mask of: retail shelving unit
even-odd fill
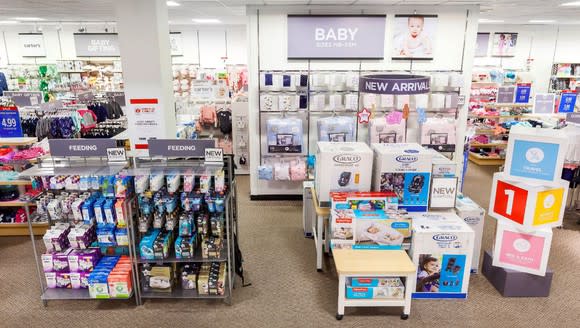
[[[550,83],[549,92],[558,93],[562,92],[564,90],[575,90],[580,84],[580,63],[554,63],[552,67],[552,72],[551,79]]]
[[[134,159],[134,168],[121,173],[125,175],[169,174],[181,176],[194,174],[196,176],[205,175],[215,177],[219,172],[223,172],[225,177],[226,192],[224,196],[224,211],[219,215],[223,215],[224,232],[220,237],[224,240],[218,256],[204,256],[200,245],[198,245],[193,256],[189,258],[177,258],[173,242],[169,244],[170,251],[168,257],[160,259],[142,259],[139,245],[143,237],[149,229],[141,229],[134,217],[130,217],[128,224],[130,236],[130,245],[133,256],[134,269],[137,274],[136,292],[138,304],[143,304],[144,299],[210,299],[223,300],[229,305],[232,301],[232,291],[234,287],[235,251],[235,238],[233,234],[237,234],[237,215],[236,186],[234,168],[233,155],[224,156],[224,163],[207,164],[201,159],[182,159],[178,160],[172,159],[146,158]],[[202,294],[197,289],[183,289],[180,282],[178,265],[188,263],[200,263],[225,263],[226,278],[223,286],[223,294]],[[172,287],[169,291],[154,290],[145,285],[147,279],[141,274],[144,264],[149,264],[161,266],[169,266],[173,268],[172,272],[178,281],[176,284],[171,283]],[[141,213],[138,217],[145,218],[145,214]],[[201,242],[199,234],[197,239]]]
[[[19,176],[28,178],[69,175],[91,175],[95,176],[114,175],[120,172],[127,164],[127,162],[111,164],[107,163],[107,159],[102,157],[86,158],[60,158],[51,157],[40,160],[38,164],[22,172]],[[133,298],[135,287],[128,298],[92,298],[87,289],[48,288],[40,258],[41,251],[34,237],[35,224],[28,220],[28,229],[30,234],[39,282],[40,290],[40,298],[46,307],[48,301],[57,300],[127,300]],[[28,216],[30,213],[29,207],[34,205],[36,200],[43,196],[47,192],[57,193],[64,190],[46,190],[43,193],[23,203]],[[128,246],[111,246],[109,247],[121,249],[119,253],[128,255],[132,258],[131,248]],[[46,214],[47,224],[45,225],[50,226],[54,223],[65,219],[55,220]],[[132,206],[128,206],[128,218],[135,214]],[[136,281],[134,269],[132,273],[133,287]]]
[[[29,232],[28,225],[25,223],[0,223],[0,236],[26,236]],[[37,138],[27,137],[18,137],[16,138],[0,138],[0,146],[6,146],[16,148],[28,147],[37,142]],[[17,186],[21,196],[24,193],[25,187],[31,185],[31,181],[28,179],[19,179],[15,180],[0,181],[0,186]],[[32,159],[30,160],[21,160],[4,162],[3,164],[12,165],[16,171],[20,171],[23,165],[30,163],[35,163],[38,159]],[[32,225],[32,230],[35,235],[43,234],[48,226],[48,224],[44,222],[34,222]],[[12,201],[6,201],[0,202],[0,207],[25,207],[28,203],[17,199]],[[28,220],[32,219],[28,214]]]

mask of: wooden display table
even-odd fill
[[[330,208],[326,207],[320,207],[319,204],[315,188],[312,188],[312,200],[313,204],[316,214],[317,219],[313,223],[312,231],[313,231],[314,238],[316,250],[316,259],[317,257],[316,266],[318,272],[322,271],[322,264],[323,248],[324,252],[328,253],[330,248],[330,231],[329,222],[330,212]],[[324,234],[325,238],[323,240],[323,228],[325,228]]]
[[[412,292],[415,290],[416,269],[406,252],[402,250],[363,250],[341,249],[333,249],[333,254],[336,270],[339,277],[338,308],[336,319],[340,321],[343,317],[345,307],[390,307],[395,306],[404,308],[400,319],[406,320],[410,313]],[[375,277],[379,278],[396,277],[400,277],[405,278],[405,291],[403,299],[382,299],[378,298],[370,299],[346,299],[346,288],[347,278],[353,278],[355,277]]]

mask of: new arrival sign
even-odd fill
[[[120,57],[120,52],[118,34],[114,33],[74,33],[74,39],[76,54],[79,57]]]
[[[364,93],[381,94],[398,94],[405,95],[424,94],[430,92],[430,77],[417,75],[391,74],[393,75],[386,74],[388,75],[373,75],[361,76],[359,79],[359,91]]]
[[[339,15],[335,16],[325,15],[288,15],[288,59],[344,59],[349,58],[384,59],[385,24],[386,15]]]
[[[46,57],[46,50],[43,35],[42,33],[19,33],[19,36],[21,48],[20,50],[22,57]]]

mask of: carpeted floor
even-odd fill
[[[413,301],[410,320],[406,321],[399,320],[400,309],[368,308],[347,308],[345,318],[340,322],[335,320],[337,294],[337,280],[331,259],[325,259],[325,273],[315,271],[314,241],[303,237],[301,202],[249,202],[249,178],[239,177],[240,201],[240,244],[245,257],[245,269],[253,286],[234,290],[233,305],[229,306],[221,302],[190,300],[147,300],[144,305],[139,307],[128,301],[52,301],[44,308],[39,298],[38,282],[29,238],[22,237],[0,237],[0,327],[252,327],[473,327],[531,327],[579,327],[580,297],[578,290],[580,283],[580,233],[572,218],[565,224],[572,229],[555,229],[549,266],[555,271],[550,298],[504,298],[480,275],[471,276],[468,300]],[[470,164],[464,191],[477,202],[487,207],[493,168],[481,168]],[[490,249],[495,227],[494,219],[487,217],[483,249]]]

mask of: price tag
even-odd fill
[[[0,107],[0,137],[6,138],[7,137],[23,137],[22,129],[18,111],[16,107]]]
[[[123,162],[127,160],[126,155],[126,150],[123,148],[107,148],[107,153],[108,161],[111,162]]]

